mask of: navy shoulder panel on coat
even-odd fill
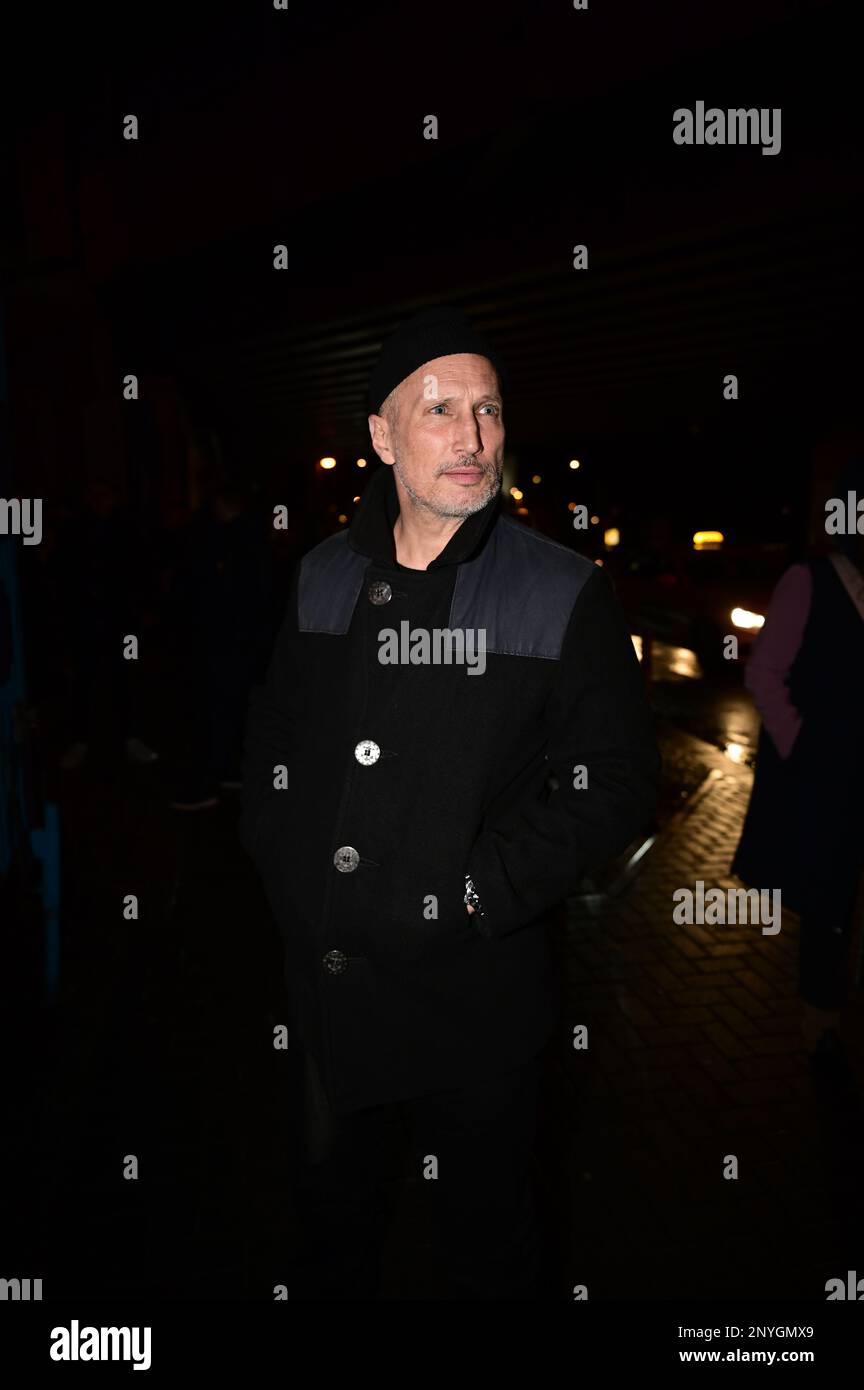
[[[304,556],[301,562],[298,587],[298,631],[343,635],[347,633],[370,558],[356,552],[348,545],[348,531],[343,531],[323,541]]]
[[[478,557],[458,565],[449,619],[450,629],[483,629],[487,652],[556,660],[560,657],[573,605],[596,568],[590,560],[570,549],[505,517],[500,517]],[[298,630],[336,635],[347,634],[370,560],[349,547],[347,532],[341,532],[316,546],[301,561],[298,588]]]
[[[596,569],[592,561],[569,548],[502,515],[477,559],[460,564],[451,606],[450,628],[486,629],[486,652],[559,660],[573,607],[579,594]]]

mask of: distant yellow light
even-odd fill
[[[580,467],[580,461],[577,459],[572,459],[569,464],[570,469],[575,470]]]
[[[577,504],[572,501],[567,504],[568,508],[571,512],[575,511]]]
[[[353,498],[353,503],[358,503],[360,500],[360,496],[358,495]]]
[[[596,558],[594,564],[601,567],[605,564],[602,558]]]
[[[604,530],[604,543],[607,548],[612,548],[618,546],[620,542],[620,532],[618,528],[612,527]]]
[[[733,762],[740,763],[746,762],[748,750],[744,745],[733,742],[728,742],[725,746],[723,751]]]
[[[765,617],[761,615],[736,607],[731,612],[731,622],[737,627],[747,630],[758,630],[764,625]]]
[[[527,516],[531,515],[529,509],[523,506],[517,507],[516,515]]]
[[[511,496],[517,501],[521,501],[523,498],[523,492],[519,488],[515,487],[511,487],[510,492]]]
[[[713,548],[717,548],[723,544],[725,538],[722,532],[714,530],[707,530],[705,531],[697,531],[693,536],[693,545],[695,550]]]
[[[336,459],[332,457],[324,457],[319,460],[319,465],[322,469],[329,470],[336,466]]]
[[[541,482],[541,475],[532,475],[532,483],[536,485]]]
[[[341,513],[338,517],[338,521],[342,524],[347,523],[347,514]]]
[[[364,458],[360,458],[356,460],[357,467],[361,468],[365,468],[367,465],[367,460]]]
[[[590,519],[592,525],[599,524],[599,516],[593,514]]]

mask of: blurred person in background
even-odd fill
[[[81,511],[67,521],[58,535],[54,564],[67,695],[65,717],[67,746],[59,762],[63,771],[75,771],[85,763],[94,744],[104,737],[109,746],[122,745],[127,760],[145,766],[157,761],[158,754],[139,737],[136,662],[124,657],[124,639],[131,635],[140,636],[149,572],[144,546],[132,518],[120,507],[116,490],[107,479],[96,479],[86,486]]]
[[[749,885],[781,889],[783,906],[800,914],[799,985],[805,1041],[813,1063],[846,1068],[841,1014],[861,976],[855,930],[862,908],[862,872],[864,853],[864,533],[835,535],[830,553],[791,566],[778,582],[744,677],[763,719],[750,804],[732,868]],[[832,495],[845,501],[849,492],[864,499],[864,460],[858,459],[845,470]]]
[[[270,599],[272,552],[263,514],[254,506],[250,490],[244,483],[219,484],[179,535],[169,614],[173,633],[176,705],[181,726],[172,808],[183,811],[203,810],[219,805],[221,793],[239,789],[243,732],[250,689],[265,666],[271,632]]]

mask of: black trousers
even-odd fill
[[[434,1243],[415,1250],[415,1262],[427,1262],[420,1276],[436,1290],[427,1296],[473,1299],[536,1299],[541,1297],[540,1245],[535,1198],[535,1145],[541,1065],[539,1056],[518,1068],[489,1077],[481,1084],[366,1109],[338,1118],[332,1114],[312,1058],[304,1058],[304,1107],[303,1144],[294,1186],[300,1241],[293,1296],[302,1299],[363,1299],[381,1297],[381,1254],[404,1184],[414,1187],[428,1217],[424,1224]]]

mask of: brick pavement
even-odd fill
[[[700,789],[666,826],[627,892],[598,906],[571,902],[560,952],[566,983],[566,1017],[557,1054],[568,1100],[558,1107],[568,1139],[564,1167],[571,1237],[563,1266],[572,1283],[588,1283],[590,1296],[624,1297],[630,1271],[633,1296],[819,1297],[826,1279],[862,1263],[862,1127],[860,1091],[821,1083],[809,1069],[801,1034],[797,979],[798,919],[784,911],[780,933],[763,937],[759,925],[679,926],[672,922],[673,891],[702,879],[708,887],[742,887],[729,873],[753,775],[701,742],[671,732],[680,752],[682,740],[709,770]],[[861,1078],[862,1011],[859,992],[847,1026],[852,1056]],[[588,1024],[589,1048],[573,1050],[572,1026]],[[724,1155],[738,1157],[739,1179],[723,1179]]]

